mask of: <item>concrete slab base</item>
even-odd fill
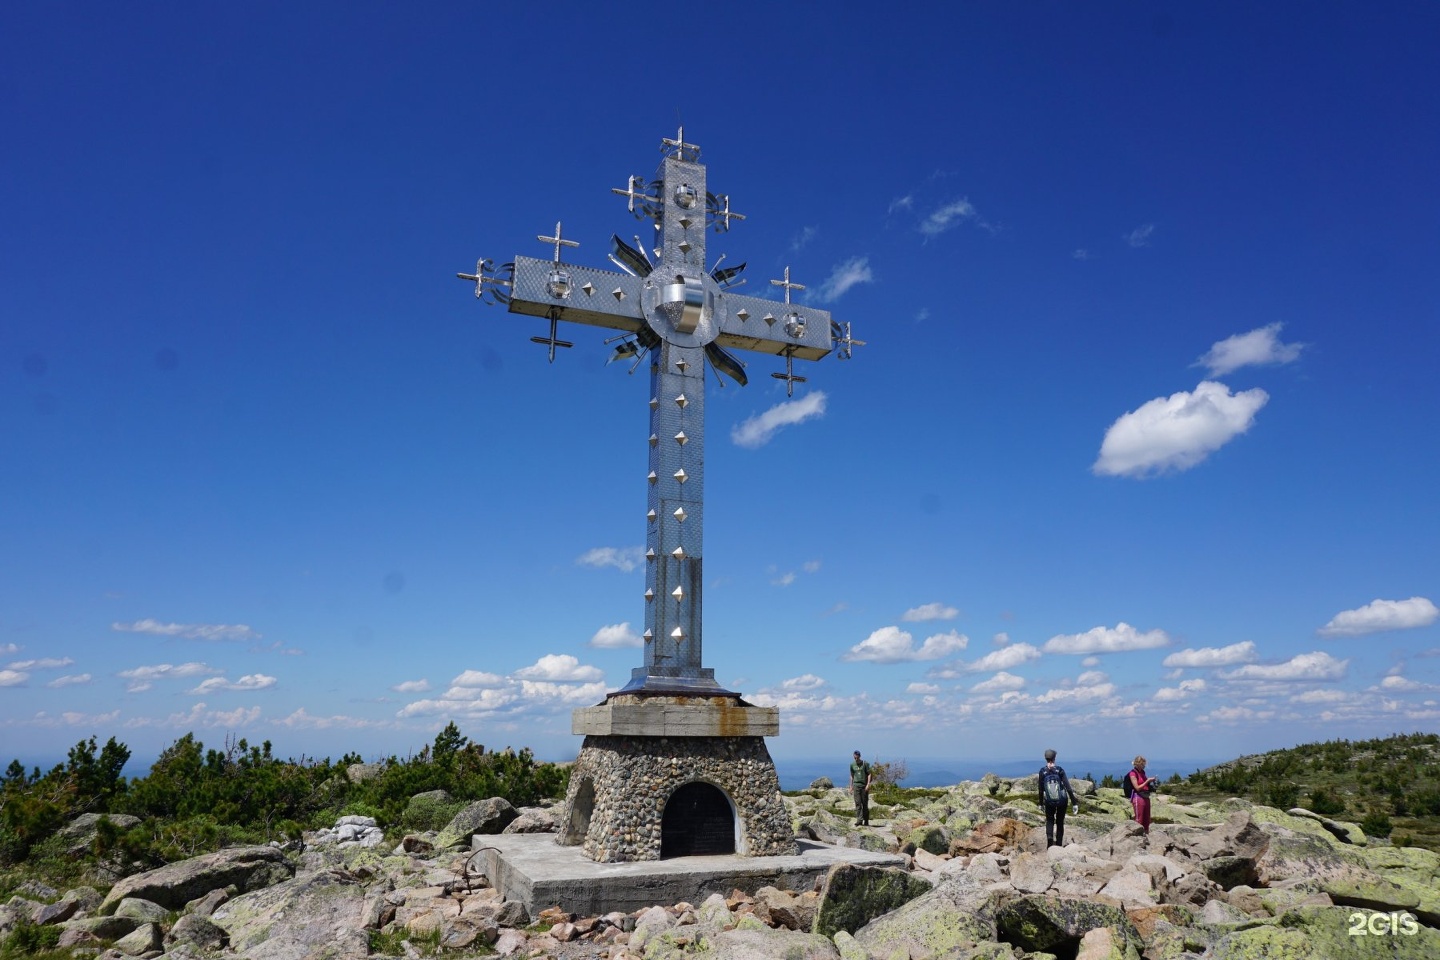
[[[833,864],[842,863],[871,866],[900,866],[905,862],[902,856],[798,840],[798,855],[768,857],[704,856],[626,863],[597,863],[586,858],[579,847],[557,845],[554,834],[506,834],[474,837],[473,844],[491,884],[507,898],[523,903],[532,916],[551,905],[581,916],[597,916],[613,911],[631,912],[655,905],[670,905],[683,901],[699,906],[712,893],[726,895],[737,888],[750,894],[766,885],[801,893],[813,889]]]

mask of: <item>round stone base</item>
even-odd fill
[[[629,862],[661,859],[662,825],[667,803],[678,788],[690,783],[706,783],[718,789],[728,801],[734,817],[734,852],[741,856],[793,855],[797,850],[789,818],[779,792],[778,776],[763,737],[671,737],[587,736],[572,770],[558,842],[564,845],[582,845],[586,856],[597,862]]]

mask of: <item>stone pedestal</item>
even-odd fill
[[[793,855],[797,849],[789,818],[779,792],[780,783],[763,737],[778,734],[778,710],[747,705],[737,697],[649,697],[614,694],[605,705],[574,711],[572,727],[586,738],[572,771],[558,843],[582,846],[586,856],[597,862],[646,861],[689,851],[691,842],[699,844],[695,852],[763,856]],[[695,823],[687,819],[686,808],[700,810]],[[730,833],[717,839],[726,849],[714,848],[718,831]]]

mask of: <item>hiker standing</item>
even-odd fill
[[[1135,756],[1132,770],[1126,775],[1127,793],[1131,799],[1135,820],[1142,828],[1144,834],[1148,836],[1151,820],[1151,802],[1150,795],[1158,782],[1157,778],[1145,776],[1146,758],[1142,756]]]
[[[853,760],[850,766],[850,780],[856,815],[856,825],[869,825],[869,803],[868,799],[872,780],[871,764],[862,760],[861,751],[855,750],[853,756]]]
[[[1045,766],[1040,769],[1038,777],[1039,802],[1045,813],[1047,846],[1063,845],[1064,827],[1067,806],[1073,805],[1077,812],[1079,802],[1063,768],[1055,764],[1056,752],[1053,748],[1044,751]]]

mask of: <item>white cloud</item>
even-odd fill
[[[72,665],[74,661],[67,657],[62,659],[50,658],[25,660],[12,662],[8,665],[10,670],[27,671],[46,669],[54,669]]]
[[[997,646],[1007,646],[1010,642],[1010,638],[1007,632],[997,632],[992,638],[992,642]]]
[[[593,704],[606,696],[607,692],[604,682],[587,683],[576,686],[557,682],[522,680],[520,684],[521,694],[528,700],[544,703],[573,704]]]
[[[29,675],[23,672],[6,669],[0,671],[0,687],[18,686],[23,684],[28,680]]]
[[[786,692],[810,692],[824,687],[827,683],[824,679],[808,673],[801,676],[784,680],[780,685],[780,689]]]
[[[1196,679],[1183,681],[1176,687],[1167,687],[1159,689],[1155,694],[1153,700],[1162,702],[1182,700],[1206,690],[1207,685],[1204,679]]]
[[[1085,261],[1089,260],[1091,255],[1086,248],[1076,248],[1072,253],[1072,258],[1079,261]]]
[[[1102,662],[1100,658],[1094,655],[1090,655],[1082,658],[1080,662],[1082,666],[1089,667],[1096,667]]]
[[[602,680],[604,675],[598,667],[580,664],[575,656],[564,654],[551,654],[540,657],[534,665],[515,671],[514,677],[524,680],[549,681],[572,681],[585,682]]]
[[[1426,598],[1417,596],[1406,600],[1386,600],[1378,599],[1363,607],[1338,613],[1323,627],[1317,633],[1326,638],[1359,636],[1377,632],[1422,627],[1435,623],[1440,617],[1440,611],[1433,602]]]
[[[1265,391],[1258,388],[1232,394],[1228,387],[1218,382],[1203,381],[1192,392],[1182,392],[1149,401],[1136,410],[1122,415],[1107,429],[1099,456],[1091,470],[1100,475],[1141,477],[1169,471],[1182,471],[1195,466],[1235,437],[1249,430],[1257,413],[1270,399]]]
[[[774,578],[770,581],[772,585],[784,587],[791,585],[796,579],[796,575],[793,571],[789,571]]]
[[[502,686],[505,682],[505,678],[497,674],[481,671],[467,669],[450,681],[453,687],[464,688],[481,688]]]
[[[1212,710],[1207,714],[1197,718],[1197,722],[1217,722],[1231,724],[1268,720],[1274,716],[1274,710],[1256,710],[1248,707],[1238,706],[1236,707],[1219,707]]]
[[[192,677],[217,675],[224,672],[199,662],[190,662],[179,665],[163,664],[142,666],[118,672],[119,677],[128,681],[127,692],[142,692],[151,688],[154,682],[161,679],[187,679]]]
[[[230,711],[210,711],[204,702],[197,702],[191,710],[185,713],[174,713],[157,725],[165,727],[191,729],[198,727],[223,728],[232,729],[249,726],[260,718],[261,710],[258,706],[248,708],[240,707]],[[152,725],[147,721],[140,721],[129,725]]]
[[[427,679],[418,679],[420,680],[403,681],[390,687],[393,692],[404,694],[410,694],[427,692],[432,687]]]
[[[1022,689],[1026,684],[1026,679],[1001,670],[989,679],[976,684],[970,688],[970,692],[978,694],[985,694]]]
[[[614,567],[626,572],[631,572],[644,563],[644,547],[635,546],[622,548],[610,547],[599,547],[591,549],[575,560],[576,564],[598,568]]]
[[[1256,658],[1255,645],[1252,641],[1245,641],[1218,648],[1209,647],[1196,649],[1190,648],[1168,655],[1162,662],[1162,666],[1173,668],[1213,668],[1251,662]]]
[[[820,560],[812,560],[802,563],[802,569],[808,574],[813,574],[818,572],[821,568],[822,564]]]
[[[865,661],[877,663],[891,663],[938,659],[965,648],[969,639],[954,631],[944,634],[933,635],[925,640],[919,649],[914,648],[913,635],[895,626],[886,626],[875,631],[865,640],[851,648],[841,659],[845,661]]]
[[[937,685],[928,683],[918,682],[912,682],[906,687],[906,692],[912,694],[931,695],[939,693],[941,688]]]
[[[1043,649],[1048,653],[1071,654],[1086,654],[1124,652],[1161,647],[1171,642],[1164,630],[1157,629],[1141,633],[1125,622],[1120,622],[1113,628],[1098,626],[1084,633],[1072,635],[1057,635],[1046,642]]]
[[[874,275],[868,263],[868,257],[854,257],[837,265],[815,293],[815,299],[821,303],[828,303],[836,300],[850,289],[859,284],[874,282]]]
[[[8,643],[0,644],[0,656],[8,656],[19,652],[22,648],[18,644],[6,642]]]
[[[793,237],[789,248],[791,252],[796,252],[808,245],[818,234],[818,228],[814,226],[805,226]]]
[[[274,722],[291,729],[363,729],[386,726],[383,722],[340,715],[324,717],[311,715],[301,706],[291,714]]]
[[[784,427],[799,424],[825,414],[826,394],[822,391],[815,391],[796,399],[779,403],[765,412],[752,416],[731,429],[731,438],[734,443],[744,448],[755,449],[768,443],[778,431]]]
[[[1136,248],[1148,246],[1156,226],[1151,222],[1137,227],[1126,234],[1121,236],[1129,246]]]
[[[1290,702],[1311,704],[1318,703],[1338,703],[1351,699],[1352,695],[1344,691],[1332,689],[1313,689],[1290,697]]]
[[[927,676],[940,679],[953,679],[964,674],[1006,670],[1040,658],[1041,654],[1040,650],[1030,644],[1022,642],[995,650],[971,662],[960,661],[927,671]]]
[[[913,195],[907,195],[896,199],[891,202],[886,213],[893,213],[898,210],[908,210],[913,208],[914,204]]]
[[[1430,688],[1430,686],[1398,675],[1391,675],[1384,678],[1379,685],[1380,689],[1389,692],[1416,692]]]
[[[928,237],[936,236],[962,223],[966,220],[977,216],[976,208],[966,199],[961,199],[941,206],[930,213],[920,224],[920,232]]]
[[[603,626],[596,632],[588,642],[589,646],[604,649],[633,648],[643,646],[643,638],[632,629],[629,621],[621,623]]]
[[[62,676],[48,682],[47,687],[58,689],[69,686],[89,684],[92,680],[92,676],[88,673],[83,674]]]
[[[1066,701],[1102,700],[1113,696],[1116,690],[1115,685],[1104,680],[1094,679],[1086,684],[1078,682],[1072,686],[1053,689],[1035,698],[1036,704],[1048,704]]]
[[[1303,348],[1302,344],[1283,344],[1278,339],[1278,334],[1284,324],[1278,322],[1241,334],[1237,334],[1215,343],[1194,365],[1207,367],[1211,376],[1221,376],[1245,366],[1254,365],[1285,364],[1298,358]]]
[[[1228,672],[1222,672],[1220,676],[1228,680],[1313,681],[1338,680],[1346,675],[1349,659],[1341,660],[1321,651],[1298,655],[1282,663],[1269,665],[1249,664]]]
[[[902,616],[902,621],[909,622],[916,622],[936,620],[951,620],[957,618],[959,614],[958,608],[935,602],[908,609]]]
[[[144,619],[128,623],[113,622],[111,626],[113,630],[162,636],[213,641],[246,641],[257,640],[263,636],[246,625],[162,623],[153,619]]]
[[[202,682],[187,693],[194,695],[207,695],[216,691],[253,691],[269,688],[277,683],[277,678],[257,673],[243,676],[233,682],[221,677],[213,677]]]

